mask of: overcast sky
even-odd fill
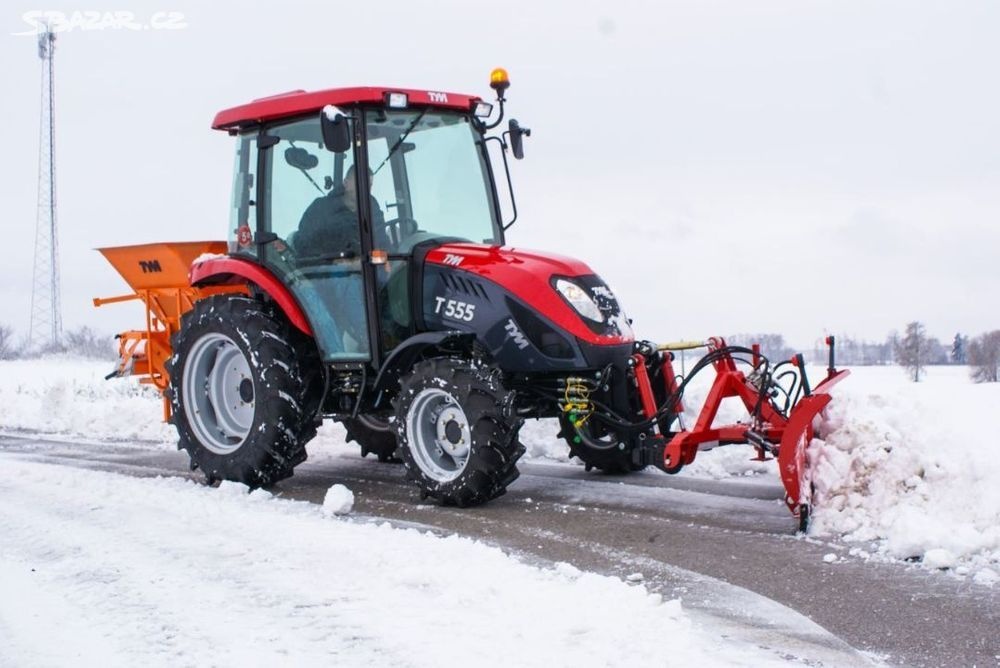
[[[512,166],[520,217],[507,243],[580,257],[614,287],[642,338],[669,340],[741,332],[778,332],[805,348],[827,331],[878,340],[918,318],[940,339],[999,328],[1000,250],[1000,2],[747,1],[635,2],[403,2],[309,3],[287,0],[269,7],[241,2],[6,5],[0,14],[0,74],[6,139],[0,173],[5,262],[0,263],[0,320],[25,333],[28,329],[36,205],[40,65],[33,36],[11,35],[33,29],[22,16],[32,10],[133,12],[135,23],[150,23],[159,11],[179,12],[181,29],[73,29],[59,35],[56,50],[57,167],[63,315],[67,329],[87,325],[106,332],[142,325],[134,304],[92,309],[90,298],[124,293],[128,289],[93,247],[160,241],[223,238],[227,224],[233,140],[208,126],[217,110],[282,91],[369,84],[488,94],[488,72],[499,65],[511,72],[508,113],[532,129],[524,160]]]

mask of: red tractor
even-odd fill
[[[212,126],[237,138],[228,242],[146,245],[102,250],[137,293],[96,303],[140,297],[147,304],[147,328],[122,334],[119,374],[138,373],[164,391],[167,416],[177,428],[180,445],[209,480],[236,480],[256,488],[287,478],[306,457],[306,446],[323,419],[342,421],[350,438],[383,461],[400,459],[423,496],[464,507],[499,497],[518,476],[519,428],[525,418],[557,418],[571,453],[587,465],[609,472],[637,471],[651,464],[674,474],[709,445],[743,442],[778,458],[790,508],[806,522],[809,499],[804,451],[812,435],[812,421],[830,399],[827,389],[846,373],[831,366],[822,385],[810,389],[801,357],[774,365],[757,350],[727,346],[720,338],[692,344],[709,350],[683,379],[674,372],[671,351],[683,347],[636,340],[614,294],[596,273],[578,259],[506,247],[504,233],[514,220],[503,221],[490,146],[510,185],[506,154],[523,157],[522,139],[531,132],[512,119],[499,137],[488,134],[503,120],[507,73],[497,69],[490,77],[498,108],[472,95],[372,87],[285,93],[219,112]],[[681,397],[691,376],[710,365],[716,370],[715,384],[694,428],[680,429]],[[722,427],[713,424],[717,408],[726,396],[740,396],[747,408],[747,421]]]

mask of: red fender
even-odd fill
[[[295,327],[307,335],[312,336],[312,330],[300,306],[286,286],[271,272],[261,265],[254,262],[229,256],[218,256],[193,263],[189,271],[189,281],[192,286],[199,286],[207,284],[227,284],[247,282],[255,284],[274,300]]]

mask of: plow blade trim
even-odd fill
[[[795,405],[784,428],[778,451],[779,472],[786,492],[785,502],[794,515],[798,516],[802,506],[811,506],[811,481],[806,460],[806,451],[814,434],[813,422],[832,400],[829,390],[850,373],[846,369],[833,373],[817,386],[813,393],[803,398]]]

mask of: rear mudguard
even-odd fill
[[[272,298],[293,325],[306,335],[312,336],[312,329],[302,309],[288,288],[266,268],[257,263],[230,256],[217,256],[194,262],[191,266],[189,275],[190,285],[195,286],[252,282]]]

